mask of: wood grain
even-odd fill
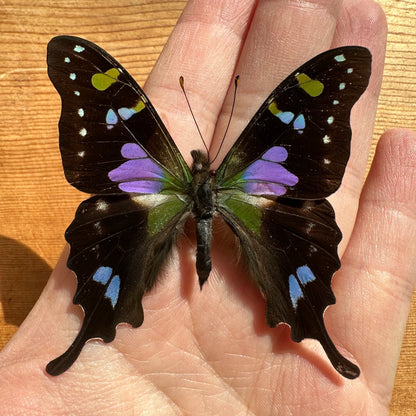
[[[47,43],[52,36],[67,33],[93,39],[107,50],[117,51],[117,57],[130,71],[138,82],[143,84],[164,45],[186,2],[182,1],[109,0],[99,3],[95,1],[58,1],[2,0],[0,10],[0,33],[2,47],[0,51],[0,97],[2,116],[0,127],[0,294],[0,349],[9,340],[36,301],[64,245],[63,232],[72,219],[76,206],[85,197],[67,185],[62,170],[57,140],[57,122],[60,110],[60,99],[51,86],[46,73],[45,51]],[[385,72],[375,131],[375,139],[387,129],[398,126],[415,128],[416,100],[416,0],[380,0],[389,21],[389,32]],[[391,411],[394,416],[416,415],[416,298],[412,306],[397,373]]]

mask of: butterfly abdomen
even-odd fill
[[[210,174],[208,157],[201,151],[193,150],[191,154],[193,158],[193,163],[191,169],[193,176],[190,190],[192,195],[193,203],[193,207],[192,211],[196,221],[197,250],[196,257],[196,266],[199,282],[201,288],[209,276],[212,266],[210,252],[212,237],[212,219],[215,212],[216,200],[215,202],[216,194],[213,190],[214,188],[214,178]]]

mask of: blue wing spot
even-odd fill
[[[106,118],[107,128],[111,130],[118,121],[118,118],[116,114],[113,109],[109,109],[107,113]]]
[[[120,280],[119,275],[115,275],[111,280],[109,284],[105,293],[105,298],[106,296],[110,300],[113,307],[114,308],[118,300],[119,293],[120,289]]]
[[[306,264],[297,268],[296,272],[297,278],[292,273],[289,277],[289,292],[292,304],[295,309],[297,308],[299,299],[303,298],[304,294],[301,285],[304,286],[313,281],[317,279],[311,270]]]
[[[292,304],[296,310],[297,307],[298,301],[298,300],[303,297],[303,293],[299,284],[297,280],[294,275],[290,275],[289,278],[289,291]]]
[[[340,83],[339,86],[339,90],[344,90],[346,85],[345,83]]]
[[[294,117],[294,115],[292,112],[286,111],[288,112],[281,112],[277,114],[276,113],[276,117],[280,119],[283,123],[287,124],[291,123]]]
[[[328,117],[327,122],[330,126],[334,121],[334,118],[335,117],[332,116]]]
[[[74,95],[79,96],[80,96],[80,92],[78,91],[74,91]]]
[[[112,272],[112,268],[110,267],[109,267],[102,266],[98,268],[93,276],[93,280],[104,285],[106,285],[108,282],[111,276]]]
[[[127,120],[135,114],[136,112],[134,109],[130,108],[123,107],[119,109],[118,108],[118,113],[123,120]]]
[[[339,101],[337,100],[333,100],[333,105],[338,105],[339,103]]]
[[[70,63],[70,58],[69,57],[65,57],[64,60],[65,63]]]
[[[83,109],[84,108],[79,108],[78,111],[78,115],[81,117],[83,117],[85,113]]]
[[[76,78],[76,74],[74,73],[70,73],[69,77],[71,80],[75,80]]]
[[[306,124],[305,123],[305,119],[303,115],[304,114],[300,114],[295,120],[293,125],[295,130],[302,130],[304,129]]]
[[[311,270],[307,265],[305,265],[298,268],[297,268],[296,272],[299,279],[302,284],[306,284],[307,283],[315,280],[316,278],[312,271]]]
[[[348,68],[347,71],[348,74],[351,74],[353,72],[353,68]]]

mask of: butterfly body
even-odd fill
[[[82,305],[85,315],[80,332],[66,352],[48,364],[47,372],[56,376],[71,367],[88,339],[100,338],[106,342],[114,340],[117,325],[122,322],[138,327],[143,323],[142,297],[154,286],[159,273],[187,219],[193,215],[196,225],[196,269],[201,289],[212,269],[210,252],[214,216],[220,216],[237,237],[250,275],[266,298],[266,321],[271,328],[282,322],[290,325],[292,339],[298,342],[305,338],[314,338],[320,342],[335,369],[348,379],[359,376],[359,368],[340,354],[327,333],[323,319],[325,308],[336,301],[331,289],[331,277],[341,264],[336,250],[341,238],[332,207],[326,198],[338,189],[349,157],[351,133],[349,122],[351,108],[367,86],[371,70],[371,55],[367,49],[360,47],[343,47],[324,52],[303,65],[290,75],[271,93],[241,134],[216,171],[210,171],[209,157],[200,151],[192,151],[193,164],[189,168],[150,101],[126,70],[111,56],[93,43],[75,37],[62,36],[52,39],[48,46],[48,74],[62,98],[62,111],[59,125],[61,154],[66,178],[77,189],[95,195],[81,203],[65,235],[71,247],[67,265],[76,273],[78,284],[73,303]]]
[[[210,170],[209,157],[202,152],[194,149],[191,153],[193,159],[193,163],[191,169],[193,175],[193,179],[191,184],[193,207],[192,211],[196,221],[197,252],[196,255],[196,268],[199,279],[199,283],[201,288],[208,278],[212,267],[210,252],[212,237],[212,220],[215,213],[217,204],[216,197],[217,197],[214,178],[214,172]]]

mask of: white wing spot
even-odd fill
[[[337,100],[333,100],[333,105],[338,105],[339,103],[339,101]]]
[[[74,95],[79,96],[80,96],[80,92],[75,90],[74,93]]]
[[[97,203],[96,208],[97,206],[97,210],[102,211],[106,211],[108,209],[108,205],[105,201],[101,200],[100,199]]]
[[[83,129],[80,129],[79,134],[83,137],[85,137],[87,133],[87,130],[85,128],[81,128]]]
[[[94,227],[97,233],[101,234],[103,232],[101,224],[98,220],[97,222],[94,223]]]
[[[76,78],[76,74],[74,73],[70,73],[69,77],[71,80],[75,80]]]
[[[64,60],[65,63],[70,63],[70,58],[69,57],[65,57]]]
[[[83,108],[79,108],[78,111],[78,115],[81,117],[83,117],[85,113],[84,112]]]
[[[327,144],[331,143],[331,138],[327,135],[325,135],[322,140],[323,140],[324,145],[325,144]]]
[[[324,159],[323,161],[325,165],[328,165],[332,162],[328,159]]]
[[[335,117],[332,116],[328,117],[327,122],[330,126],[334,121],[334,118]]]
[[[345,83],[340,83],[339,86],[339,90],[344,90],[346,85]]]
[[[347,71],[348,74],[351,74],[353,72],[353,68],[348,68]]]
[[[83,158],[85,155],[85,151],[81,151],[76,154],[81,158]]]

